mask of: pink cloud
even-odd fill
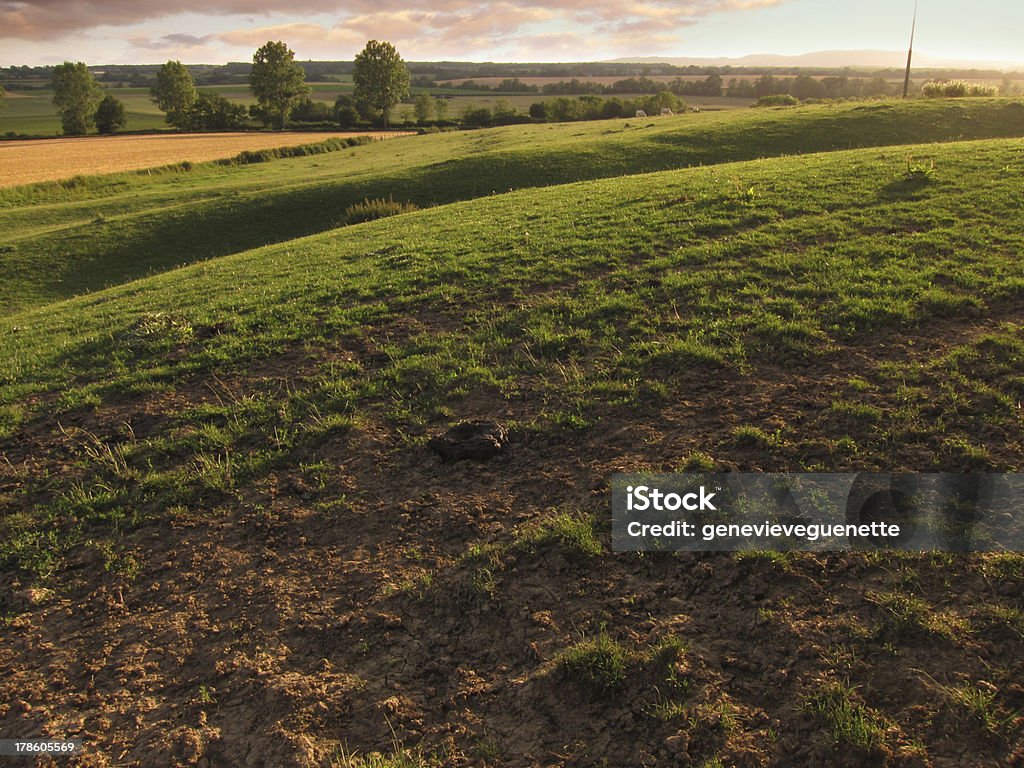
[[[621,26],[623,31],[666,30],[684,26],[708,14],[752,9],[781,4],[792,0],[565,0],[535,6],[518,0],[346,0],[303,0],[298,11],[294,0],[170,0],[157,4],[127,0],[0,0],[0,39],[46,40],[101,26],[126,26],[157,19],[170,19],[184,13],[229,16],[292,14],[295,22],[236,30],[219,36],[222,41],[235,45],[252,45],[256,39],[286,39],[290,33],[297,45],[301,40],[315,45],[349,43],[356,37],[415,40],[426,49],[435,45],[428,36],[437,35],[448,41],[484,40],[515,44],[511,38],[529,26],[545,21],[575,27],[601,23]],[[315,15],[336,13],[340,20],[332,28],[303,20]]]

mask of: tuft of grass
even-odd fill
[[[718,701],[701,704],[694,709],[690,717],[690,725],[692,729],[710,726],[729,736],[733,735],[739,732],[741,726],[738,708],[726,698]]]
[[[833,680],[827,682],[818,690],[806,697],[803,708],[820,718],[831,730],[832,737],[836,744],[843,744],[865,751],[878,749],[885,743],[886,735],[890,725],[881,714],[856,700],[855,688]]]
[[[331,768],[436,768],[438,763],[417,752],[405,748],[387,755],[377,752],[371,752],[364,756],[350,755],[343,754],[331,763]]]
[[[920,598],[900,592],[869,592],[866,596],[867,600],[879,607],[880,613],[877,628],[878,633],[896,638],[919,632],[928,630],[931,619],[931,607]]]
[[[597,635],[592,639],[584,640],[561,652],[555,659],[557,667],[570,677],[600,692],[607,692],[616,688],[624,682],[629,655],[627,651],[619,642],[612,638],[602,626]]]
[[[790,552],[771,550],[760,550],[748,549],[735,552],[733,558],[737,563],[748,562],[756,564],[763,563],[772,566],[778,570],[784,572],[788,572],[792,570],[793,564],[795,558],[794,554]]]
[[[992,553],[984,555],[980,568],[981,573],[987,578],[994,578],[1009,581],[1024,582],[1024,553]]]
[[[597,523],[594,517],[585,513],[574,511],[562,511],[546,519],[517,539],[519,548],[534,549],[538,547],[555,545],[561,548],[566,555],[584,559],[588,559],[600,555],[604,550],[597,531]]]
[[[925,600],[903,592],[892,591],[888,592],[867,592],[866,599],[881,608],[875,631],[877,635],[891,640],[895,640],[921,633],[944,637],[951,640],[968,633],[971,629],[968,621],[950,612],[935,611]],[[909,586],[914,586],[916,575],[908,571],[904,578],[910,578]]]
[[[863,403],[840,400],[834,400],[831,404],[831,411],[838,416],[845,417],[855,421],[860,421],[872,424],[880,422],[883,417],[883,413],[878,407]]]
[[[751,425],[741,425],[734,428],[732,433],[735,444],[739,447],[756,447],[762,449],[780,448],[784,443],[781,430],[776,430],[770,433],[758,427]]]
[[[956,711],[991,732],[996,733],[1014,717],[1002,714],[997,698],[997,689],[989,683],[972,684],[963,683],[959,685],[947,685],[937,684],[937,688]]]
[[[908,157],[906,163],[905,180],[912,182],[925,182],[930,181],[934,174],[935,170],[935,161],[931,160],[927,162],[914,162],[913,157]]]
[[[717,462],[712,456],[704,452],[698,451],[693,451],[685,457],[678,467],[679,471],[684,472],[713,472],[717,467]]]

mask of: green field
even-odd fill
[[[1,330],[0,379],[0,632],[0,702],[0,732],[55,731],[86,740],[99,755],[144,766],[202,759],[215,766],[258,751],[257,766],[632,765],[1012,765],[1023,739],[1024,555],[612,554],[608,540],[607,478],[619,471],[1021,471],[1024,452],[1024,145],[1024,102],[978,100],[853,104],[497,129],[410,137],[310,157],[89,178],[0,191]],[[484,464],[440,465],[426,441],[457,421],[496,418],[512,433],[507,454]],[[346,209],[367,198],[390,198],[421,210],[346,226]]]
[[[980,101],[957,103],[881,103],[688,115],[673,118],[528,126],[405,138],[393,143],[360,147],[344,152],[244,167],[198,166],[187,172],[173,170],[155,175],[135,173],[0,190],[0,248],[4,248],[10,277],[0,287],[0,306],[9,310],[37,305],[186,263],[330,229],[343,220],[346,207],[367,198],[390,197],[425,207],[518,189],[730,161],[876,145],[1020,135],[1024,130],[1021,104],[1013,101]]]
[[[52,91],[33,91],[8,93],[6,109],[0,112],[0,137],[9,134],[36,136],[54,136],[62,134],[60,120],[52,103]],[[125,130],[133,131],[169,129],[162,114],[150,100],[147,88],[122,88],[109,91],[124,103],[127,120]]]
[[[9,91],[6,110],[0,111],[0,137],[9,136],[61,136],[60,120],[52,103],[52,92],[48,90]],[[503,94],[490,91],[413,87],[408,102],[395,107],[394,120],[414,122],[413,100],[419,93],[429,93],[448,100],[448,119],[457,119],[464,110],[480,107],[494,107],[499,100],[510,102],[521,114],[526,114],[533,103],[555,98],[545,94]],[[152,102],[147,88],[133,87],[109,87],[104,90],[124,102],[127,118],[126,131],[171,130],[162,114]],[[333,83],[310,83],[312,99],[332,106],[339,95],[353,93],[351,78]],[[749,106],[752,100],[723,97],[694,97],[689,103],[709,110],[730,110]],[[200,86],[201,91],[219,94],[230,101],[248,106],[255,102],[247,86]],[[623,98],[635,98],[627,93]]]

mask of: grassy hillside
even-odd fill
[[[787,118],[809,131],[802,148],[841,140],[837,121],[905,115],[902,105],[749,115],[761,129],[705,146],[661,124],[636,137],[618,124],[540,128],[557,140],[548,150],[520,130],[417,139],[355,149],[355,155],[168,174],[115,186],[37,187],[3,213],[24,232],[44,224],[77,233],[80,252],[113,244],[107,220],[90,229],[72,223],[90,205],[138,205],[123,221],[158,217],[157,199],[203,213],[237,208],[272,219],[296,200],[346,199],[353,189],[400,189],[426,203],[471,196],[496,177],[519,189],[229,254],[93,293],[0,317],[0,613],[0,732],[85,738],[97,763],[252,765],[363,768],[490,765],[878,766],[1013,765],[1024,749],[1024,555],[614,554],[609,550],[607,480],[613,472],[680,469],[764,471],[947,470],[1020,471],[1024,445],[1024,211],[1019,194],[1024,152],[1017,138],[911,145],[723,162],[770,139],[782,155]],[[507,453],[485,464],[440,464],[425,442],[451,424],[469,418],[499,419],[512,432]],[[687,165],[703,151],[719,165],[625,174],[671,158]],[[446,151],[452,168],[489,168],[488,175],[443,174]],[[423,162],[404,174],[386,150]],[[961,117],[982,105],[925,107]],[[561,174],[605,177],[545,187]]]
[[[366,198],[389,197],[426,207],[516,189],[698,165],[856,147],[1011,136],[1024,134],[1024,103],[1002,100],[962,100],[949,102],[879,103],[688,115],[679,118],[511,127],[484,131],[412,137],[393,144],[362,147],[345,152],[238,168],[199,165],[188,171],[120,175],[0,190],[0,245],[10,277],[0,287],[0,305],[10,310],[31,307],[196,261],[330,229],[344,222],[345,208]]]

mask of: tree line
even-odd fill
[[[755,79],[731,78],[727,83],[721,75],[712,74],[703,79],[679,78],[658,81],[646,76],[630,77],[606,85],[596,81],[576,78],[538,85],[523,82],[517,78],[508,78],[495,85],[466,80],[456,85],[450,82],[438,83],[430,78],[418,77],[412,81],[415,86],[446,89],[503,93],[534,93],[563,96],[656,94],[667,91],[681,97],[692,96],[755,98],[774,95],[790,94],[799,99],[820,98],[834,99],[897,95],[900,85],[881,77],[865,78],[842,76],[813,77],[807,73],[788,78],[766,73]]]
[[[268,41],[255,52],[249,74],[249,86],[256,103],[249,108],[232,102],[217,94],[198,90],[189,69],[179,61],[167,61],[157,72],[150,96],[172,127],[187,131],[230,130],[244,128],[252,117],[267,126],[284,129],[292,116],[311,123],[328,107],[309,100],[310,87],[305,81],[305,70],[296,62],[294,53],[283,41]],[[103,89],[84,62],[65,62],[52,69],[51,83],[54,104],[57,108],[65,135],[84,135],[94,127],[101,133],[112,133],[126,126],[126,114],[123,103],[111,95],[104,96]],[[388,43],[371,40],[356,57],[353,70],[354,89],[352,106],[360,116],[382,119],[386,129],[392,108],[409,94],[409,71],[396,49]]]
[[[423,76],[412,79],[409,68],[392,44],[370,40],[352,63],[353,93],[340,95],[333,106],[310,98],[311,88],[306,82],[307,70],[283,41],[268,41],[255,52],[246,76],[255,103],[247,108],[212,92],[199,90],[190,68],[176,60],[160,65],[149,93],[172,127],[186,131],[238,130],[249,126],[252,119],[281,130],[291,121],[307,126],[354,128],[368,124],[389,126],[393,109],[410,95],[410,86],[441,87],[509,93],[563,94],[555,99],[535,102],[525,114],[502,98],[493,106],[469,106],[453,121],[448,118],[448,99],[421,92],[401,119],[404,124],[444,127],[457,125],[484,126],[522,122],[605,119],[630,116],[641,110],[653,115],[666,108],[676,111],[686,108],[682,97],[692,96],[749,98],[761,105],[795,103],[799,101],[897,96],[900,84],[878,77],[869,80],[843,75],[814,78],[807,73],[785,78],[766,73],[756,79],[732,78],[726,83],[718,73],[699,79],[677,77],[669,81],[657,81],[645,75],[618,80],[610,84],[575,79],[536,86],[514,78],[506,78],[492,88],[469,80],[457,86],[437,83]],[[95,126],[101,133],[111,133],[126,126],[125,106],[112,95],[106,95],[86,64],[67,62],[52,68],[53,97],[66,135],[82,135]],[[928,85],[926,96],[940,93],[934,86]],[[0,109],[4,100],[0,89]]]
[[[510,82],[525,77],[560,78],[564,83],[575,79],[584,82],[607,77],[637,78],[659,76],[691,78],[719,75],[724,79],[745,79],[752,81],[765,74],[781,77],[809,76],[817,78],[838,77],[868,81],[878,78],[892,81],[902,79],[903,69],[855,67],[774,67],[691,65],[685,66],[651,62],[635,63],[584,62],[553,64],[446,62],[406,62],[415,86],[446,87],[444,81],[479,78],[504,78]],[[247,84],[251,62],[230,62],[223,64],[187,65],[198,86]],[[936,80],[999,81],[1004,78],[1011,82],[1024,79],[1024,71],[1009,72],[963,68],[915,68],[915,76]],[[160,64],[108,64],[96,75],[102,83],[150,87]],[[0,67],[0,77],[21,89],[34,89],[33,81],[50,81],[54,66],[13,65],[5,68]],[[308,81],[326,81],[352,74],[354,61],[299,61]],[[505,90],[504,80],[502,85],[475,84],[479,89]],[[532,85],[523,83],[517,93],[531,93]]]

